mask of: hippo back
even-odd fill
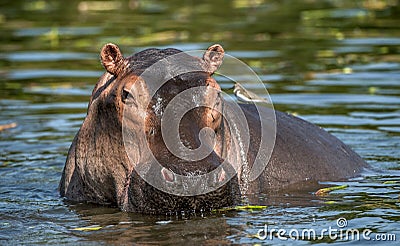
[[[347,179],[358,175],[362,170],[368,166],[362,158],[349,147],[337,138],[320,127],[292,115],[275,110],[276,118],[276,136],[274,148],[271,157],[262,174],[250,185],[251,189],[250,192],[268,192],[272,189],[283,188],[300,182],[317,181],[338,181]],[[260,134],[259,127],[257,127],[260,123],[256,107],[250,104],[242,104],[241,107],[245,113],[251,128],[250,132],[253,146],[257,146]],[[249,153],[249,163],[253,163],[255,154]],[[268,108],[258,107],[258,109],[265,110],[272,110]]]

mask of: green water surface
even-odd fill
[[[268,0],[158,1],[154,0],[106,1],[2,0],[0,6],[0,124],[17,123],[17,128],[0,131],[0,245],[24,244],[28,245],[47,244],[166,244],[219,245],[223,244],[346,243],[379,243],[375,235],[395,235],[397,243],[400,239],[400,35],[400,0],[320,0],[288,1]],[[59,196],[57,188],[68,149],[85,116],[92,88],[103,71],[98,56],[100,48],[107,42],[117,43],[126,55],[150,47],[172,47],[184,50],[203,49],[214,43],[222,44],[227,53],[246,62],[264,81],[276,109],[292,113],[323,127],[349,145],[371,165],[372,169],[365,172],[363,176],[347,182],[325,183],[321,186],[348,185],[346,189],[336,190],[325,196],[315,196],[312,190],[288,191],[284,193],[261,195],[251,198],[259,204],[267,204],[267,209],[224,211],[210,214],[146,216],[121,212],[117,209],[90,205],[67,205]],[[272,239],[261,240],[254,235],[267,224],[270,229],[303,230],[340,229],[337,224],[338,218],[346,218],[347,226],[343,229],[372,230],[371,241],[357,241],[333,239],[327,236],[317,240],[282,240],[275,234]],[[233,85],[228,81],[220,81],[221,87],[229,93]],[[93,230],[84,231],[72,229],[93,226]],[[263,93],[261,88],[254,87],[254,92]]]

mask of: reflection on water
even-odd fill
[[[296,229],[315,229],[335,227],[337,218],[347,218],[349,228],[368,228],[377,233],[395,233],[400,238],[399,222],[400,156],[400,31],[398,27],[400,13],[399,0],[317,1],[204,1],[200,3],[171,1],[98,1],[10,1],[0,10],[0,29],[2,36],[0,51],[0,124],[17,123],[17,127],[0,132],[0,244],[86,243],[155,243],[182,244],[186,242],[213,244],[242,243],[247,244],[262,243],[253,235],[267,223],[271,228]],[[57,186],[69,146],[85,115],[89,96],[98,77],[103,72],[98,59],[99,48],[106,42],[118,43],[126,54],[150,47],[172,47],[184,50],[204,49],[212,43],[222,43],[227,53],[244,61],[256,71],[264,82],[277,109],[289,112],[322,126],[351,146],[374,167],[361,177],[347,182],[322,184],[318,187],[346,184],[348,189],[336,191],[325,197],[316,197],[313,193],[317,187],[311,186],[247,198],[254,204],[265,204],[269,206],[267,210],[211,213],[192,215],[145,216],[124,213],[114,208],[107,208],[90,205],[67,205],[58,197]],[[227,79],[217,76],[222,88],[232,94],[233,83]],[[75,231],[70,229],[92,225],[102,227],[95,231]],[[263,89],[249,82],[244,85],[255,93],[262,93]],[[276,237],[271,243],[281,243]],[[329,238],[324,238],[322,242],[330,242]]]

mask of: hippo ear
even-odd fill
[[[205,70],[211,74],[215,72],[222,63],[224,55],[224,50],[221,45],[217,44],[213,44],[215,45],[210,46],[204,54],[203,57],[204,67],[203,67]]]
[[[110,43],[104,45],[101,51],[100,58],[101,56],[101,62],[105,69],[110,73],[117,76],[119,72],[120,67],[124,59],[124,58],[118,46],[114,44]]]

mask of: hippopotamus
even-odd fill
[[[110,43],[101,48],[100,59],[105,71],[96,84],[91,95],[86,116],[70,147],[59,186],[60,195],[71,201],[116,206],[125,211],[154,214],[184,211],[201,211],[230,206],[240,202],[243,196],[276,190],[310,181],[338,181],[356,176],[367,166],[366,162],[347,145],[320,127],[292,115],[252,103],[238,104],[225,112],[223,108],[229,108],[232,103],[224,98],[221,88],[213,76],[224,60],[224,49],[218,44],[210,46],[200,58],[172,48],[162,49],[150,48],[127,57],[123,56],[117,45]],[[230,118],[239,112],[246,121],[248,132],[246,153],[242,152],[244,140],[235,133],[236,128],[228,127]],[[194,106],[183,113],[177,124],[173,123],[180,105]],[[264,130],[272,144],[262,144],[262,124],[265,120],[267,126]],[[189,95],[173,107],[167,107],[182,93]],[[255,163],[264,164],[256,170],[257,175],[250,176]],[[191,189],[185,182],[186,178],[194,178],[194,184]],[[180,143],[176,149],[167,147],[170,141]],[[163,118],[168,110],[173,118]],[[198,158],[193,158],[192,152],[196,152]],[[193,87],[202,89],[192,91]]]

